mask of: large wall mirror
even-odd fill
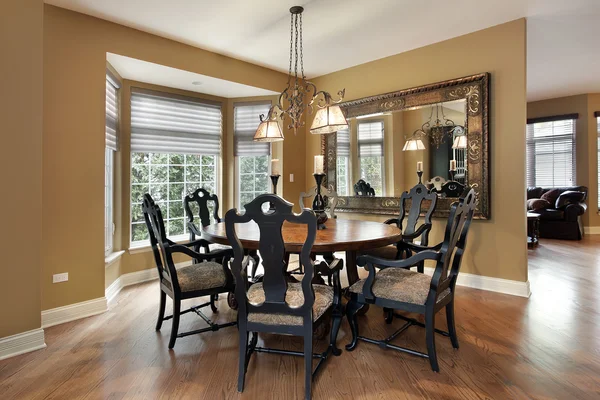
[[[346,102],[340,104],[347,117],[349,125],[348,129],[322,137],[322,151],[326,158],[325,166],[328,186],[333,186],[340,197],[336,211],[376,214],[397,214],[401,194],[417,184],[419,179],[439,196],[434,216],[446,217],[452,204],[465,186],[475,189],[478,201],[475,218],[490,219],[489,116],[489,73],[476,75]]]

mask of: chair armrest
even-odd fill
[[[586,212],[587,208],[587,206],[585,203],[581,202],[581,203],[567,205],[564,210],[565,215],[565,219],[568,221],[576,221],[578,217],[582,215]]]
[[[432,247],[418,245],[410,242],[400,242],[399,244],[404,248],[406,248],[416,253],[422,252],[428,250],[438,251],[441,249],[443,242],[441,242],[434,246],[430,246]]]
[[[192,243],[196,242],[192,242],[190,243],[182,244],[178,244],[172,245],[169,249],[171,253],[182,253],[187,255],[192,258],[202,261],[206,261],[211,260],[217,258],[221,258],[228,259],[232,257],[233,253],[232,249],[222,249],[216,250],[206,253],[200,253],[196,251],[189,249],[188,246]]]
[[[428,223],[423,223],[414,233],[410,234],[403,234],[403,239],[408,239],[412,240],[419,237],[420,236],[424,233],[432,228],[432,224]]]
[[[389,219],[385,221],[384,220],[384,224],[389,224],[387,225],[394,224],[399,225],[399,219],[397,218],[392,218],[390,219]]]
[[[340,272],[343,268],[343,260],[335,258],[330,264],[325,261],[323,261],[315,265],[318,273],[328,276],[336,272]]]
[[[188,222],[187,226],[188,226],[189,231],[195,235],[195,236],[202,237],[202,233],[200,229],[192,222]]]
[[[373,291],[373,285],[375,281],[377,272],[374,264],[383,269],[382,267],[406,268],[411,267],[425,260],[439,260],[442,255],[438,251],[427,250],[416,254],[406,259],[400,260],[394,260],[382,259],[366,255],[358,257],[357,264],[362,267],[368,265],[369,274],[363,286],[363,295],[368,302],[374,302],[375,298]]]

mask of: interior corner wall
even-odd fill
[[[41,309],[46,310],[104,296],[105,282],[104,243],[104,211],[105,87],[106,53],[108,52],[277,92],[285,86],[288,75],[265,68],[85,15],[49,5],[43,5],[44,77],[43,112],[43,156],[37,157],[33,165],[42,161],[42,214],[34,213],[30,210],[13,213],[19,217],[19,225],[28,230],[20,236],[41,244],[41,250],[41,281]],[[28,59],[26,49],[41,48],[32,38],[42,25],[42,21],[32,18],[22,23],[10,37],[23,36],[15,33],[24,32],[33,40],[20,48],[13,59],[27,59],[23,66],[14,67],[9,75],[14,77],[14,71],[25,71],[35,60]],[[22,157],[27,160],[35,153],[38,142],[24,135],[18,138],[29,152]],[[33,176],[15,179],[15,187],[24,187],[23,193],[31,193]],[[69,281],[52,285],[52,274],[69,272]],[[42,220],[42,239],[37,241],[31,227],[38,227]],[[24,77],[18,80],[20,86],[25,82],[41,86],[41,82]],[[36,118],[28,115],[19,119],[34,124]],[[147,265],[151,265],[151,253],[147,251]],[[31,219],[31,223],[23,223],[23,215]],[[33,258],[32,250],[22,251]],[[24,207],[25,202],[19,198],[19,207]],[[27,197],[40,200],[40,195]],[[33,135],[33,129],[27,129],[29,135]],[[21,254],[18,265],[23,265]],[[296,158],[296,162],[305,160]]]
[[[588,105],[589,94],[580,94],[582,95],[569,96],[536,101],[527,103],[527,118],[534,118],[575,113],[579,114],[576,124],[576,153],[575,157],[576,165],[576,185],[588,186],[587,212],[581,217],[585,227],[600,226],[600,216],[597,215],[598,203],[597,162],[597,141],[596,122],[593,116],[594,112],[590,110],[593,105]]]
[[[319,89],[335,93],[342,88],[346,88],[346,101],[484,72],[491,73],[490,105],[491,219],[486,221],[473,221],[463,262],[462,272],[519,281],[527,281],[526,219],[525,214],[525,163],[526,97],[526,19],[519,19],[514,21],[403,53],[322,76],[312,80]],[[309,156],[320,153],[320,140],[309,135],[307,142],[307,177],[311,161]],[[442,240],[445,220],[436,218],[430,243]],[[460,54],[458,61],[440,64],[439,60],[446,54]],[[364,219],[381,220],[381,216],[361,215],[352,215]],[[338,218],[348,218],[349,214],[338,213]]]
[[[0,272],[3,285],[0,294],[0,338],[41,327],[40,288],[39,280],[41,261],[40,244],[42,240],[42,176],[43,72],[42,68],[43,48],[43,0],[9,0],[3,3],[0,18],[0,53],[2,57],[0,64],[0,74],[3,78],[0,100],[0,119],[2,123],[2,153],[0,164],[3,172],[4,188],[0,201],[0,208],[3,212],[2,221],[3,238],[0,242],[2,257]]]

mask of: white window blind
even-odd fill
[[[382,121],[378,121],[376,122],[363,122],[358,124],[358,139],[359,157],[383,156],[383,140],[384,126]]]
[[[349,129],[343,129],[336,132],[337,148],[337,156],[342,157],[350,157],[350,136]]]
[[[262,103],[247,103],[234,105],[234,150],[235,156],[259,156],[270,155],[270,143],[266,142],[254,142],[253,138],[260,121],[259,115],[267,116],[271,103],[260,102]]]
[[[222,120],[221,104],[193,98],[174,96],[167,94],[138,89],[132,90],[131,102],[131,153],[154,153],[219,155],[221,150],[221,142]]]
[[[106,80],[106,108],[105,127],[106,147],[115,151],[118,149],[118,105],[117,94],[118,86],[116,82],[107,75]]]
[[[526,137],[527,177],[527,186],[555,187],[575,185],[576,178],[575,157],[575,135],[577,114],[528,120]]]

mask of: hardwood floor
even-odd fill
[[[431,372],[428,361],[361,342],[353,353],[344,351],[340,357],[332,357],[322,370],[313,387],[314,399],[599,399],[600,392],[600,236],[588,236],[581,242],[542,240],[538,249],[530,250],[529,274],[533,295],[527,299],[459,287],[457,291],[456,313],[460,350],[453,350],[449,339],[439,336],[437,342],[440,373]],[[145,399],[168,398],[211,399],[298,399],[303,397],[302,358],[255,353],[251,359],[244,394],[237,394],[237,331],[235,327],[216,332],[178,339],[173,352],[167,349],[170,322],[165,322],[161,332],[153,331],[159,301],[156,281],[124,289],[111,304],[108,313],[45,329],[47,349],[0,361],[0,399]],[[393,331],[400,321],[391,326],[384,324],[381,310],[373,306],[360,321],[361,333],[373,337],[381,337]],[[396,340],[399,345],[425,350],[424,330],[413,326]],[[278,346],[302,351],[302,339],[265,335],[261,339],[271,347]],[[236,316],[223,299],[219,303],[218,321],[232,321]],[[204,326],[198,317],[186,313],[182,318],[180,330]],[[344,320],[338,340],[341,347],[349,341],[349,327]],[[445,317],[442,312],[437,319],[438,325],[445,329]]]

